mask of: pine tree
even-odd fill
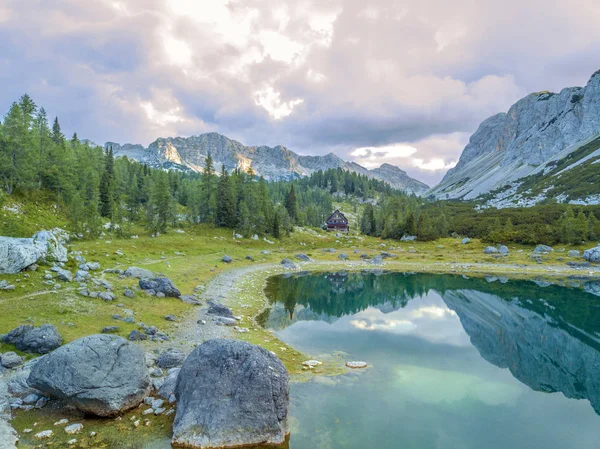
[[[50,131],[48,125],[46,110],[43,107],[39,109],[34,126],[37,132],[37,137],[39,153],[38,158],[38,189],[42,189],[42,181],[44,166],[45,154],[48,144],[48,140],[50,136]]]
[[[153,186],[152,191],[150,205],[151,210],[150,217],[150,223],[151,229],[155,232],[165,233],[167,229],[168,223],[172,221],[173,217],[172,198],[169,187],[168,177],[164,172],[160,171],[156,175],[156,180]]]
[[[273,216],[273,219],[271,229],[271,235],[276,238],[280,238],[281,236],[281,225],[280,220],[279,213],[275,212]]]
[[[79,144],[80,144],[80,142],[78,138],[77,133],[75,132],[72,137],[70,142],[72,147],[74,147]]]
[[[223,164],[220,178],[218,182],[217,196],[218,200],[216,216],[216,224],[220,227],[233,228],[235,225],[235,204],[229,176]]]
[[[216,178],[215,173],[212,156],[209,152],[208,154],[203,171],[202,180],[200,186],[200,191],[198,197],[198,212],[197,210],[198,221],[205,222],[214,223],[215,219],[216,209],[215,178]]]
[[[288,194],[286,198],[285,206],[289,216],[292,222],[295,223],[297,219],[298,213],[298,208],[296,196],[294,188],[294,184],[292,183]]]
[[[112,149],[112,146],[105,151],[105,163],[104,170],[100,179],[99,193],[100,195],[100,215],[107,218],[113,218],[115,203],[114,205],[115,189],[114,160]]]
[[[22,110],[26,128],[30,129],[33,125],[37,110],[37,107],[35,103],[28,94],[25,94],[20,98],[18,103]]]
[[[58,119],[58,117],[55,117],[55,118],[52,129],[52,137],[51,135],[52,140],[55,144],[60,146],[64,146],[64,140],[65,138],[61,131],[61,128]]]

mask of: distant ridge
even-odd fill
[[[370,170],[353,162],[347,162],[332,153],[322,156],[301,156],[282,146],[248,146],[217,133],[207,133],[192,137],[159,138],[146,148],[141,145],[123,144],[107,142],[104,147],[112,146],[115,156],[126,156],[154,167],[170,168],[200,172],[204,168],[206,157],[210,153],[218,170],[223,164],[228,171],[236,168],[247,169],[251,167],[257,175],[261,175],[270,180],[285,180],[301,176],[307,176],[319,170],[341,168],[387,182],[394,188],[419,195],[429,190],[429,186],[408,176],[406,172],[393,165],[385,164],[376,169]]]

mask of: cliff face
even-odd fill
[[[581,143],[587,142],[600,132],[600,70],[590,78],[586,87],[565,88],[559,93],[543,92],[531,94],[515,103],[506,114],[502,113],[491,117],[482,123],[464,150],[456,167],[448,171],[441,183],[432,189],[429,193],[441,199],[454,198],[471,199],[508,185],[519,179],[539,173],[539,169],[568,155],[570,150],[575,151]]]
[[[177,166],[184,170],[200,171],[204,168],[206,159],[210,152],[217,172],[223,164],[228,171],[237,168],[246,170],[251,167],[257,175],[261,175],[270,180],[282,180],[300,176],[308,176],[316,171],[340,168],[358,173],[387,182],[395,188],[420,195],[430,189],[427,185],[408,176],[406,172],[396,167],[386,164],[375,170],[369,170],[353,162],[347,162],[332,153],[324,156],[301,156],[282,146],[247,146],[216,133],[209,133],[187,138],[160,138],[150,144],[147,149],[140,145],[120,144],[109,142],[104,147],[111,146],[116,156],[125,156],[148,164],[154,167]]]
[[[509,369],[514,377],[536,391],[553,392],[560,392],[569,398],[589,400],[593,408],[600,414],[600,385],[597,381],[597,374],[600,367],[600,354],[594,346],[600,346],[596,339],[575,328],[563,329],[548,315],[544,316],[522,307],[517,303],[504,300],[497,296],[472,290],[455,290],[444,293],[443,298],[449,308],[456,312],[473,345],[477,348],[483,358],[496,366]]]

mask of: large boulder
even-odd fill
[[[173,444],[193,448],[222,448],[255,445],[282,444],[289,432],[287,420],[289,401],[289,375],[280,360],[273,354],[262,348],[243,341],[218,339],[208,341],[194,349],[181,368],[176,389],[177,411],[173,427]]]
[[[18,273],[29,266],[44,258],[47,253],[46,248],[42,245],[35,245],[32,239],[21,239],[4,237],[0,237],[0,274],[13,274]]]
[[[139,405],[150,390],[151,382],[146,369],[144,352],[136,345],[120,337],[104,334],[85,337],[65,345],[44,357],[34,366],[28,379],[29,385],[47,395],[61,400],[67,404],[75,407],[84,412],[103,417],[113,416]]]
[[[66,231],[59,229],[55,229],[51,231],[40,231],[33,236],[33,241],[35,245],[41,246],[45,247],[46,251],[45,259],[49,261],[62,262],[68,262],[68,253],[64,243],[69,242],[69,237]]]
[[[21,325],[14,329],[4,336],[3,342],[15,345],[17,349],[25,352],[43,354],[48,353],[59,347],[62,343],[62,337],[56,328],[50,324],[45,324],[37,328],[30,325]]]
[[[584,259],[590,262],[596,263],[600,263],[600,246],[597,246],[597,247],[589,249],[584,251],[584,256],[583,254]]]
[[[484,249],[484,254],[496,254],[498,251],[497,247],[489,246]]]
[[[132,277],[140,279],[151,279],[155,278],[155,274],[152,271],[145,269],[133,266],[127,269],[124,273],[124,275],[128,277]]]
[[[63,244],[64,242],[68,241],[68,236],[65,231],[57,229],[51,231],[41,231],[35,234],[33,238],[20,238],[0,237],[0,274],[14,274],[19,272],[41,260],[63,262],[67,262],[67,251]]]
[[[152,290],[157,293],[163,293],[167,297],[175,297],[177,298],[181,296],[180,291],[175,287],[173,283],[170,279],[165,277],[159,278],[152,278],[154,279],[143,278],[139,280],[139,285],[142,290]]]

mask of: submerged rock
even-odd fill
[[[74,341],[56,350],[39,361],[33,368],[28,380],[29,385],[52,397],[56,398],[87,413],[103,417],[112,416],[136,406],[147,396],[151,384],[145,365],[144,353],[139,347],[118,336],[106,335],[92,335]]]
[[[273,354],[262,348],[242,341],[219,339],[208,341],[197,347],[185,361],[179,375],[176,391],[178,405],[173,430],[172,444],[195,448],[218,448],[283,443],[289,433],[287,420],[289,401],[289,375],[280,360]]]

